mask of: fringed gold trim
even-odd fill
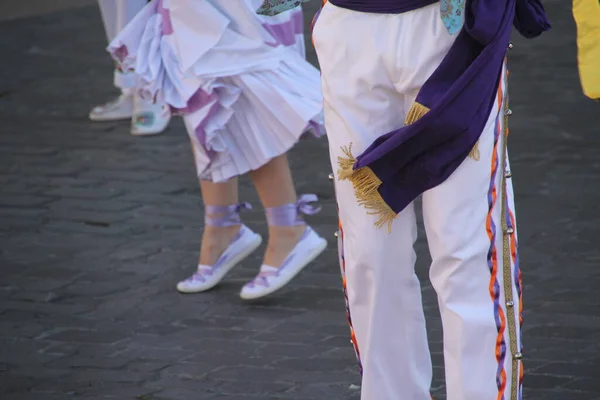
[[[352,183],[358,203],[366,209],[370,215],[378,215],[379,218],[375,224],[377,228],[381,228],[387,224],[389,234],[391,231],[392,223],[397,215],[385,202],[379,193],[378,189],[382,182],[369,167],[364,167],[357,170],[352,170],[356,160],[351,151],[352,143],[348,146],[341,147],[345,157],[338,157],[338,176],[340,180],[348,180]]]
[[[355,171],[353,169],[356,160],[351,152],[352,143],[348,146],[344,146],[341,148],[343,153],[345,157],[338,157],[338,174],[339,180],[346,180],[351,178]]]
[[[424,116],[426,113],[430,111],[431,110],[427,107],[419,103],[415,102],[414,102],[408,112],[405,118],[405,125],[409,125],[415,122]]]
[[[473,146],[468,156],[474,160],[477,161],[481,160],[480,159],[480,152],[478,147],[479,141]]]

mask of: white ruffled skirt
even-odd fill
[[[192,142],[198,174],[201,179],[220,182],[259,168],[273,158],[285,153],[308,131],[318,137],[324,133],[319,71],[304,59],[304,46],[302,13],[299,8],[273,17],[259,16],[255,11],[263,0],[154,0],[143,9],[109,46],[108,50],[124,69],[135,71],[142,96],[155,99],[159,96],[177,112],[182,114]]]

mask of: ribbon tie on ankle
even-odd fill
[[[285,204],[277,207],[267,208],[266,211],[267,221],[270,226],[291,226],[304,225],[305,223],[301,215],[313,215],[320,211],[321,207],[316,206],[309,204],[318,201],[318,197],[314,194],[306,194],[299,197],[299,199],[294,203]]]
[[[244,211],[248,211],[252,210],[252,206],[251,203],[247,202],[244,202],[237,205],[236,206],[235,212],[240,213],[238,212]]]
[[[247,202],[238,204],[223,206],[205,205],[205,224],[213,226],[222,227],[237,225],[241,224],[241,219],[239,215],[240,212],[246,210],[252,210],[251,204]]]
[[[317,195],[313,194],[305,194],[301,195],[296,204],[297,208],[299,214],[310,215],[314,215],[322,210],[322,206],[315,206],[310,204],[318,201]]]

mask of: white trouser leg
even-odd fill
[[[148,2],[145,0],[98,0],[108,42],[110,43],[116,36],[137,14]],[[114,77],[114,82],[115,86],[125,92],[127,90],[135,87],[135,76],[131,73],[125,73],[115,68]]]
[[[507,282],[516,306],[506,307],[503,267],[502,194],[502,116],[497,127],[497,114],[503,112],[498,102],[479,145],[479,162],[469,157],[446,182],[423,195],[424,217],[432,256],[431,279],[438,294],[444,326],[445,352],[447,371],[448,400],[496,400],[500,391],[505,391],[508,400],[513,366],[510,345],[512,339],[516,354],[520,349],[519,337],[507,334],[512,328],[519,335],[519,326],[508,327],[517,312],[519,298],[509,266]],[[442,25],[438,5],[399,15],[381,15],[357,13],[326,4],[322,11],[313,35],[322,73],[326,124],[334,173],[337,168],[337,158],[343,155],[340,148],[351,144],[354,155],[358,155],[379,136],[399,126],[421,85],[439,64],[453,40]],[[414,273],[414,256],[413,245],[416,235],[414,208],[411,204],[394,221],[391,234],[374,226],[376,219],[357,203],[351,184],[336,179],[336,193],[339,209],[343,242],[340,249],[353,331],[363,370],[361,400],[428,400],[431,378],[431,363],[427,344],[419,284]],[[492,154],[496,151],[498,168],[491,173]],[[516,235],[508,235],[508,245],[516,247]],[[508,184],[507,202],[512,208],[512,190]],[[490,208],[490,193],[498,199]]]
[[[336,177],[336,194],[339,210],[343,243],[340,250],[349,310],[363,373],[361,392],[361,400],[428,400],[432,376],[432,370],[421,298],[420,284],[414,271],[415,256],[413,245],[417,235],[414,207],[410,204],[393,223],[391,235],[375,227],[377,217],[369,214],[357,202],[350,182],[337,180],[337,158],[343,155],[341,148],[352,143],[352,151],[358,155],[379,136],[402,125],[404,117],[419,87],[440,61],[445,51],[437,49],[440,39],[438,33],[424,34],[420,42],[406,43],[405,32],[439,19],[439,10],[433,7],[399,16],[356,13],[327,4],[315,26],[314,40],[322,71],[325,119],[330,147],[330,155]],[[411,48],[418,56],[405,58],[394,49]],[[441,37],[441,45],[451,46],[452,37]],[[407,66],[403,71],[391,69],[400,63]]]
[[[448,400],[475,400],[500,398],[499,393],[503,393],[506,399],[518,399],[521,368],[519,359],[520,347],[520,329],[518,319],[520,297],[517,289],[518,273],[515,277],[517,261],[516,236],[510,229],[515,230],[511,179],[504,179],[507,168],[505,147],[505,81],[503,81],[494,108],[478,144],[479,160],[468,158],[444,183],[424,193],[423,198],[424,219],[432,261],[430,277],[437,294],[444,328],[444,349]]]

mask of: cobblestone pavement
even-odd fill
[[[165,135],[149,138],[130,137],[127,123],[90,123],[86,117],[91,106],[115,94],[111,84],[111,62],[103,51],[105,40],[97,8],[88,6],[32,18],[0,23],[0,229],[0,399],[5,400],[122,399],[176,400],[357,399],[359,382],[346,326],[333,234],[337,227],[325,141],[301,143],[291,154],[299,191],[317,193],[324,202],[324,212],[311,223],[333,243],[327,252],[283,292],[267,302],[245,305],[236,297],[240,286],[254,274],[260,261],[257,256],[236,270],[217,290],[201,295],[182,296],[175,292],[174,283],[194,269],[202,223],[202,208],[183,123],[177,119]],[[599,223],[600,133],[600,107],[583,97],[576,74],[574,29],[568,0],[546,0],[555,29],[541,40],[526,42],[517,38],[511,56],[513,109],[511,147],[520,221],[521,260],[525,282],[526,399],[533,400],[600,400],[600,299],[597,288],[600,281]],[[441,332],[433,290],[425,283],[424,292],[434,354],[436,398],[443,398]],[[420,236],[418,273],[426,283],[428,259],[423,235]],[[248,214],[248,223],[264,233],[265,227],[260,210]],[[242,183],[242,197],[257,203],[256,195],[246,179]]]
[[[54,0],[50,1],[46,0],[29,0],[25,1],[19,0],[1,0],[0,4],[2,7],[2,11],[0,14],[0,21],[5,20],[10,20],[45,14],[75,7],[87,6],[93,4],[97,4],[96,0]]]

